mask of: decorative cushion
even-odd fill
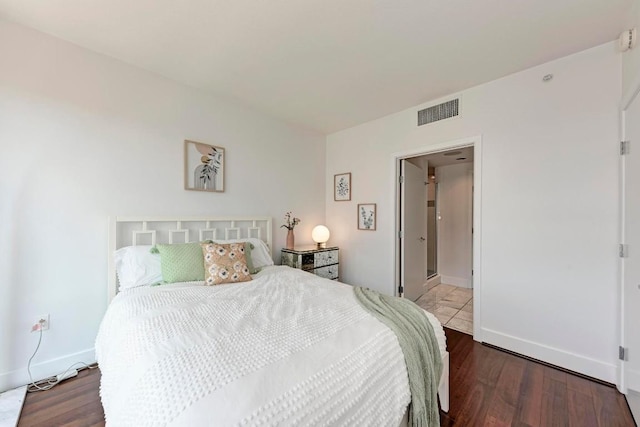
[[[198,241],[193,243],[173,244],[157,244],[152,251],[156,250],[160,255],[161,263],[162,276],[165,283],[169,283],[193,281],[202,281],[205,279],[203,255],[201,245]]]
[[[227,283],[234,283],[243,282],[251,280],[250,272],[246,262],[244,242],[223,244],[212,242],[201,244],[201,250],[204,257],[205,281],[205,285],[215,285]]]

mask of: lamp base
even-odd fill
[[[322,249],[326,248],[326,242],[322,243],[317,243],[317,249]]]

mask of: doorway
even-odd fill
[[[396,276],[399,286],[398,292],[434,314],[444,326],[472,335],[479,340],[479,334],[474,333],[479,325],[479,310],[473,310],[478,301],[474,294],[479,293],[479,256],[473,254],[479,250],[479,237],[473,233],[479,223],[479,198],[474,198],[474,189],[479,183],[479,136],[463,143],[458,141],[411,153],[395,156],[396,166],[399,175],[396,196],[398,243],[396,247]]]

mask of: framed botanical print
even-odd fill
[[[376,230],[376,203],[367,203],[365,204],[358,204],[358,229],[372,231]]]
[[[210,145],[185,139],[184,144],[184,189],[189,190],[215,192],[224,192],[224,179],[225,151],[223,147]]]
[[[351,201],[351,173],[343,173],[334,175],[334,201]]]

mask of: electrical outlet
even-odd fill
[[[32,332],[41,330],[44,331],[49,329],[50,323],[49,319],[49,314],[45,314],[47,315],[42,315],[37,317],[32,327]]]

